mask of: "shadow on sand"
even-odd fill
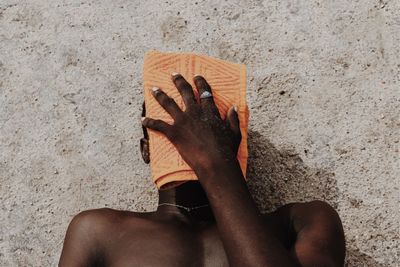
[[[339,194],[334,173],[321,169],[316,169],[306,166],[300,156],[292,151],[279,150],[268,140],[257,132],[250,130],[248,139],[249,153],[247,180],[248,187],[261,212],[269,212],[285,204],[293,202],[301,202],[315,200],[324,200],[336,208]],[[346,259],[346,266],[351,267],[385,267],[369,256],[360,252],[359,250],[351,248],[353,244],[347,244]]]
[[[292,202],[299,202],[315,200],[316,199],[326,201],[336,208],[338,191],[334,177],[335,174],[321,169],[314,169],[306,166],[300,156],[292,151],[279,150],[268,140],[255,131],[249,131],[248,144],[249,148],[248,173],[247,171],[249,189],[262,212],[267,212],[273,210],[282,205]]]

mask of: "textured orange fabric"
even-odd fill
[[[247,130],[249,113],[246,101],[246,65],[234,63],[213,58],[208,56],[189,53],[173,53],[150,50],[145,55],[143,73],[143,81],[146,110],[146,116],[155,119],[160,119],[172,124],[173,120],[170,116],[158,103],[151,94],[150,89],[155,86],[160,88],[177,102],[178,105],[184,110],[184,104],[179,93],[171,79],[171,73],[176,72],[181,74],[192,86],[198,99],[198,95],[193,82],[193,76],[199,74],[203,76],[211,86],[215,102],[220,112],[222,118],[225,118],[226,114],[230,107],[237,106],[241,130],[242,138],[238,153],[238,157],[244,176],[246,177],[247,160],[248,156],[247,141]],[[150,163],[152,178],[158,189],[165,189],[173,187],[190,180],[197,180],[195,173],[186,163],[172,144],[166,137],[159,133],[149,130],[150,156]]]

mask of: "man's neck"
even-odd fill
[[[184,220],[193,222],[193,220],[202,221],[209,221],[214,220],[207,196],[201,185],[198,181],[189,181],[173,188],[163,190],[159,190],[159,205],[157,209],[157,214],[166,217],[166,216],[177,217]]]

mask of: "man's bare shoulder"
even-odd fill
[[[73,220],[78,220],[82,222],[86,222],[90,223],[94,222],[97,223],[101,222],[110,225],[125,223],[133,222],[156,221],[154,218],[154,212],[136,212],[124,210],[119,210],[108,208],[100,208],[98,209],[94,209],[83,211],[79,213],[75,216]]]
[[[136,212],[116,210],[107,208],[100,208],[81,212],[74,217],[69,225],[65,239],[62,253],[60,261],[60,266],[91,266],[95,263],[102,267],[108,261],[113,262],[123,259],[133,262],[132,256],[136,259],[141,255],[143,257],[148,256],[139,253],[145,245],[150,246],[160,244],[160,240],[159,236],[163,236],[165,231],[169,234],[167,240],[170,243],[175,240],[178,232],[173,226],[165,222],[156,219],[153,212],[140,213]],[[71,265],[71,261],[83,263],[81,265]],[[167,246],[168,242],[163,245]]]
[[[120,231],[131,230],[138,228],[143,229],[151,227],[156,227],[156,225],[161,225],[153,216],[154,212],[147,212],[143,213],[105,208],[101,208],[99,209],[95,209],[83,211],[76,215],[72,220],[69,227],[74,232],[82,233],[83,231],[87,235],[95,236],[99,237],[112,234],[116,234]]]

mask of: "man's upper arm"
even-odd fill
[[[299,209],[303,209],[299,213],[308,218],[303,218],[305,221],[297,235],[296,241],[292,251],[300,264],[304,267],[312,267],[316,266],[321,267],[332,267],[343,266],[345,254],[345,240],[342,225],[339,217],[335,210],[326,203],[318,201],[298,205],[304,205]]]

